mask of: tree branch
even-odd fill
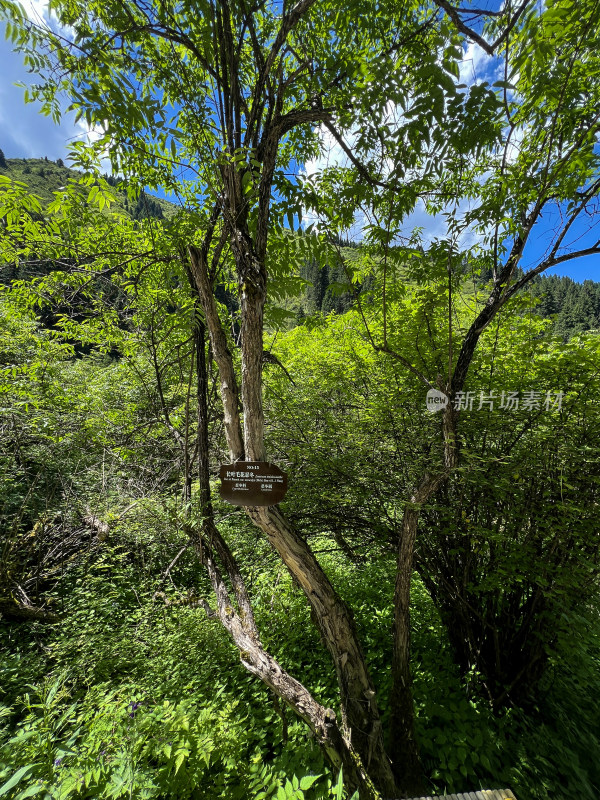
[[[486,40],[470,27],[464,23],[460,16],[461,13],[475,13],[475,9],[462,9],[454,7],[446,0],[434,0],[435,3],[446,12],[455,25],[458,30],[478,45],[489,55],[493,55],[497,49],[507,38],[528,4],[529,0],[524,0],[518,8],[499,37],[490,45]],[[497,13],[483,12],[489,15],[499,16],[502,12],[495,12]]]

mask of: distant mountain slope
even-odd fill
[[[54,199],[53,192],[57,191],[69,181],[78,179],[82,173],[65,166],[61,159],[55,162],[44,158],[15,159],[4,158],[5,167],[0,166],[0,173],[12,179],[26,184],[32,193],[36,195],[45,203],[49,203]],[[176,213],[178,207],[167,201],[143,192],[136,202],[128,200],[125,192],[118,189],[120,180],[109,176],[107,181],[117,189],[119,198],[116,206],[134,219],[139,219],[147,217],[169,218]]]
[[[530,291],[533,297],[539,298],[539,303],[536,308],[536,312],[543,317],[552,319],[553,323],[552,332],[567,339],[576,334],[591,330],[600,331],[600,283],[592,280],[586,280],[582,283],[578,283],[568,277],[550,276],[541,276],[532,283]]]

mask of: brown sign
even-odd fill
[[[220,497],[225,501],[231,504],[241,506],[265,506],[278,504],[285,496],[287,489],[287,474],[280,470],[276,465],[266,462],[239,462],[220,466]]]

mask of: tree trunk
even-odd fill
[[[282,669],[276,660],[262,647],[251,604],[240,570],[227,544],[214,524],[213,510],[210,496],[207,397],[208,386],[205,356],[205,331],[203,322],[197,319],[196,328],[197,394],[198,398],[198,445],[199,495],[202,519],[201,534],[193,537],[200,556],[207,567],[217,602],[217,612],[220,620],[239,649],[242,662],[247,669],[262,680],[276,695],[287,703],[310,727],[334,770],[343,769],[346,783],[352,790],[358,789],[361,799],[376,800],[379,796],[376,786],[379,770],[372,777],[368,765],[359,756],[346,725],[339,726],[335,712],[320,705],[305,687]],[[228,590],[219,570],[216,556],[222,564],[235,594],[237,611],[231,601]],[[280,525],[275,509],[261,509],[263,524]],[[289,534],[290,554],[294,548],[290,530]],[[384,753],[375,753],[375,761],[382,757],[387,760]],[[301,560],[304,554],[298,551],[296,558]],[[364,705],[369,708],[370,698],[366,698]],[[335,629],[335,613],[330,626]]]
[[[220,323],[217,307],[209,277],[206,263],[207,251],[191,246],[188,249],[190,257],[190,268],[195,288],[198,294],[208,328],[213,356],[217,364],[220,381],[220,393],[223,404],[225,433],[232,460],[243,460],[244,452],[238,404],[239,394],[233,362],[226,335]]]
[[[390,731],[391,735],[390,751],[395,777],[401,791],[407,795],[420,795],[424,788],[424,777],[414,733],[415,728],[414,705],[412,693],[412,675],[410,667],[410,593],[413,568],[413,556],[421,505],[435,493],[445,478],[445,473],[434,477],[425,474],[404,510],[398,548],[397,567],[394,598],[394,634],[392,664],[392,688],[390,701],[391,711]]]
[[[335,667],[339,685],[343,736],[354,754],[358,773],[368,775],[377,789],[387,797],[397,796],[397,789],[390,763],[383,744],[383,733],[373,685],[368,672],[351,613],[334,589],[308,545],[299,535],[276,507],[254,507],[245,509],[251,519],[265,534],[307,597],[320,632],[331,654]],[[231,236],[241,293],[242,339],[242,394],[244,417],[243,453],[248,460],[264,460],[264,419],[262,405],[263,311],[266,294],[266,272],[253,251],[251,239],[236,229]],[[196,248],[189,248],[193,276],[197,284],[215,357],[220,373],[230,377],[221,381],[223,402],[229,409],[230,424],[225,427],[232,461],[238,458],[241,427],[237,400],[229,390],[235,384],[232,360],[215,306],[207,270],[206,251]],[[361,790],[365,797],[372,796],[365,783]]]
[[[264,533],[306,595],[316,623],[334,662],[339,690],[343,729],[348,737],[377,788],[387,797],[397,796],[397,787],[383,743],[383,731],[376,701],[376,692],[367,669],[351,612],[336,592],[308,545],[298,534],[277,507],[256,507],[247,509],[250,518]]]

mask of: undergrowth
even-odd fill
[[[159,579],[177,543],[177,533],[167,534],[157,511],[154,530],[148,519],[117,528],[113,537],[76,562],[54,586],[55,604],[63,619],[54,625],[0,623],[0,795],[8,800],[110,798],[269,800],[342,797],[339,776],[331,774],[307,728],[245,670],[220,624],[191,602],[198,596],[210,597],[209,587],[192,551],[187,552],[170,574],[163,596],[155,597]],[[413,592],[414,689],[420,750],[433,794],[510,785],[519,800],[593,800],[600,784],[600,680],[597,618],[584,608],[561,659],[556,658],[528,715],[516,709],[494,717],[478,688],[476,675],[466,684],[458,675],[441,623],[422,584],[416,579]],[[233,524],[228,534],[250,579],[258,623],[268,649],[327,706],[336,707],[334,670],[311,622],[304,598],[253,531]],[[357,568],[332,552],[322,562],[343,596],[351,603],[379,694],[384,726],[388,715],[394,560],[374,559]]]

